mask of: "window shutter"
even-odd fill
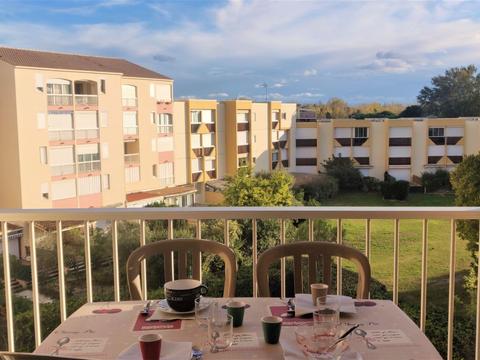
[[[109,157],[109,147],[108,143],[104,143],[102,144],[101,153],[102,159],[108,159]]]
[[[103,175],[102,176],[102,189],[105,190],[109,190],[110,188],[110,174],[105,174]]]
[[[155,86],[154,84],[150,84],[150,97],[155,97]]]
[[[40,149],[40,160],[41,164],[48,164],[47,147],[45,146],[41,146]]]
[[[46,125],[46,122],[45,113],[37,113],[37,128],[40,129],[45,129]]]
[[[157,145],[157,139],[152,139],[151,142],[151,147],[153,152],[157,152],[157,148],[156,143]]]
[[[104,128],[107,127],[108,127],[108,113],[107,111],[104,111],[100,112],[100,127]]]
[[[35,77],[35,86],[37,90],[42,91],[43,91],[44,87],[44,78],[43,74],[36,74]]]

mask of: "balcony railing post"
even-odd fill
[[[11,282],[10,265],[9,252],[8,229],[7,223],[5,220],[2,224],[2,245],[3,257],[4,275],[5,297],[6,316],[7,334],[7,338],[8,350],[12,352],[15,351],[14,325],[13,310],[12,295]]]
[[[421,292],[420,315],[420,329],[425,333],[426,321],[427,294],[427,284],[428,254],[428,220],[424,218],[422,229],[422,254],[421,277]]]
[[[224,221],[224,243],[226,246],[230,246],[230,242],[229,227],[229,221],[230,220],[226,219]]]
[[[257,221],[256,219],[252,219],[252,259],[253,269],[252,273],[253,275],[252,279],[253,283],[252,285],[253,289],[253,297],[256,298],[257,296],[257,268],[256,270],[257,260]]]
[[[63,236],[62,221],[58,220],[56,223],[57,239],[57,251],[58,273],[59,296],[60,306],[60,316],[61,322],[65,321],[67,317],[66,301],[65,276],[64,262],[63,247]]]
[[[196,225],[196,238],[198,239],[202,239],[202,225],[201,220],[198,220],[197,218]],[[201,268],[202,270],[202,255],[200,251],[198,255],[199,257],[200,270]],[[199,274],[200,278],[200,283],[202,280],[202,273],[201,269]]]
[[[30,252],[31,271],[32,281],[32,295],[33,315],[34,323],[35,345],[37,347],[41,344],[42,340],[41,329],[41,316],[39,302],[38,274],[36,246],[35,229],[35,224],[33,221],[28,223],[29,234]]]
[[[309,218],[308,221],[308,240],[310,241],[314,241],[314,220]]]
[[[343,285],[342,286],[343,281],[342,276],[342,261],[340,257],[338,257],[337,260],[337,293],[338,295],[342,295],[342,291]],[[337,219],[337,243],[342,245],[343,241],[342,220],[342,219],[338,218],[340,219]]]
[[[281,279],[281,298],[284,299],[286,298],[286,264],[285,257],[281,257],[281,267],[280,271]],[[286,236],[286,227],[285,220],[281,218],[280,225],[280,242],[282,245],[285,244]]]
[[[146,259],[141,260],[141,281],[143,300],[147,300],[148,295],[147,288],[147,268]],[[141,220],[140,223],[140,246],[144,246],[146,243],[146,224],[145,220]]]
[[[476,341],[475,356],[475,360],[480,360],[480,266],[477,266],[477,289],[476,310]],[[479,223],[479,246],[477,256],[480,256],[480,220]]]
[[[393,297],[392,301],[396,304],[398,304],[398,298],[399,276],[399,219],[394,219],[394,234],[393,263]]]
[[[85,237],[84,252],[85,260],[86,282],[86,290],[87,302],[93,302],[92,274],[91,253],[90,229],[90,225],[89,221],[85,221],[84,226]]]
[[[450,248],[449,276],[449,286],[448,309],[448,323],[447,356],[447,360],[451,360],[453,357],[453,331],[455,299],[455,279],[456,257],[456,223],[453,218],[451,221]]]
[[[117,220],[112,220],[112,250],[113,266],[114,300],[118,303],[120,300],[120,279],[119,266],[118,243],[118,224]]]
[[[172,240],[174,239],[174,231],[173,220],[169,219],[168,221],[167,234],[167,239]],[[171,261],[170,259],[171,267],[172,279],[173,281],[175,277],[174,260],[174,254],[172,251],[170,255]]]

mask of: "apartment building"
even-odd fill
[[[2,207],[37,208],[124,206],[127,201],[136,201],[135,193],[145,190],[155,192],[174,185],[173,86],[172,79],[122,59],[75,55],[5,48],[0,48],[0,142],[2,149],[0,156],[3,171],[0,172],[0,203]],[[169,188],[168,196],[182,196]],[[163,198],[161,191],[157,198]],[[131,194],[130,200],[125,194]]]
[[[378,119],[357,120],[347,119],[327,119],[315,121],[309,116],[299,113],[295,126],[296,146],[296,172],[315,173],[322,170],[322,163],[333,155],[350,158],[354,164],[364,176],[372,176],[381,179],[386,171],[391,175],[398,179],[416,182],[423,172],[439,169],[451,170],[462,160],[465,155],[478,153],[480,146],[478,139],[480,134],[480,124],[478,118],[454,118]]]
[[[23,208],[56,208],[142,206],[159,200],[172,205],[186,206],[205,201],[205,185],[234,174],[239,167],[250,166],[257,172],[291,167],[291,127],[296,115],[296,104],[284,104],[277,102],[256,103],[249,100],[218,101],[193,99],[182,101],[173,101],[173,79],[122,59],[46,52],[0,47],[0,142],[1,146],[0,163],[5,171],[0,172],[0,206]]]

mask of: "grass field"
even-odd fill
[[[438,304],[447,304],[450,246],[450,221],[440,220],[429,220],[428,225],[428,295],[428,300]],[[400,299],[411,301],[419,300],[421,269],[422,220],[400,220],[400,234],[399,281]],[[371,220],[371,256],[372,276],[387,286],[388,290],[392,290],[393,274],[393,220]],[[333,199],[323,203],[323,205],[340,206],[453,206],[454,199],[453,195],[421,194],[416,193],[410,194],[407,201],[384,201],[379,194],[369,193],[343,193]],[[343,224],[345,234],[344,242],[363,250],[365,245],[365,220],[345,220]],[[456,265],[458,290],[460,294],[463,276],[469,268],[470,260],[470,255],[466,248],[466,242],[457,238],[456,257]]]

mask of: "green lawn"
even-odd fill
[[[400,299],[419,301],[421,269],[421,256],[422,226],[421,220],[400,220],[400,236],[399,281]],[[429,301],[444,304],[447,300],[448,289],[450,234],[450,221],[440,220],[429,220],[428,255]],[[393,274],[393,220],[371,220],[371,264],[373,277],[386,285],[388,290],[392,290]],[[387,201],[382,199],[380,195],[372,193],[343,193],[322,205],[340,206],[453,206],[453,195],[422,194],[410,194],[407,201]],[[362,250],[365,245],[365,220],[345,220],[343,224],[345,233],[344,242]],[[456,257],[456,263],[458,292],[461,292],[462,275],[469,269],[470,255],[466,248],[466,242],[457,238]]]

